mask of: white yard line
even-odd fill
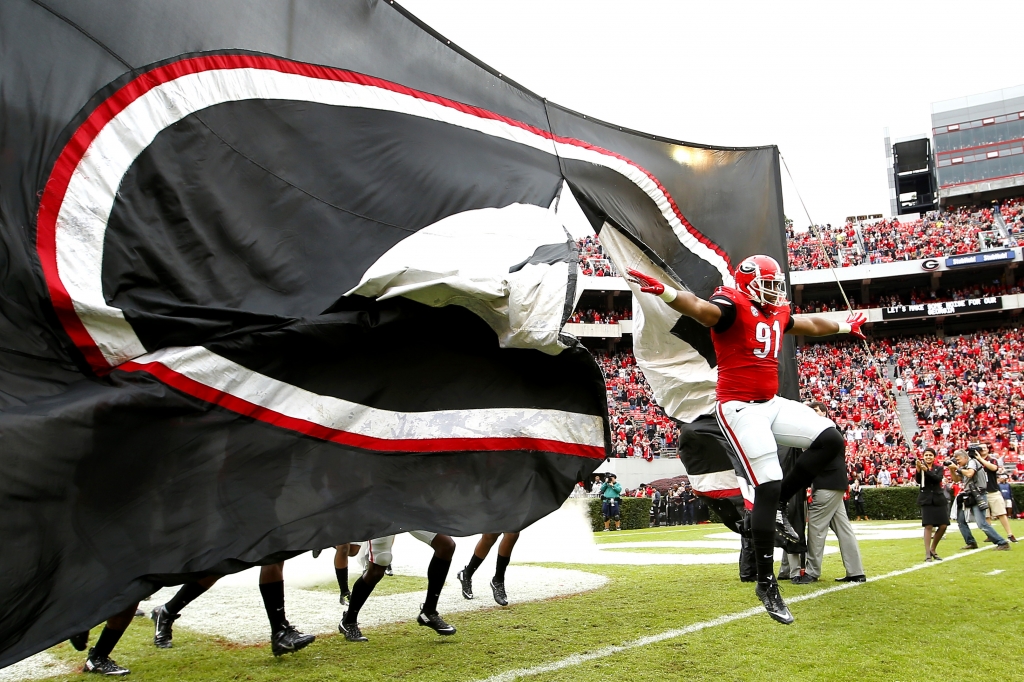
[[[725,615],[679,628],[629,641],[619,645],[610,646],[588,652],[574,654],[562,659],[534,667],[514,669],[487,678],[482,682],[512,682],[519,679],[572,667],[586,662],[611,656],[623,652],[657,643],[753,616],[766,614],[763,607],[754,607],[746,610]],[[922,563],[875,577],[869,578],[867,582],[872,582],[886,580],[919,570],[943,565],[944,563],[990,549],[995,547],[985,547],[978,550],[970,550],[947,557],[943,562]],[[790,598],[786,602],[793,604],[843,590],[852,589],[864,583],[841,583],[834,586]]]

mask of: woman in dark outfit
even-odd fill
[[[917,483],[921,487],[917,502],[922,511],[922,524],[924,528],[925,561],[942,560],[934,551],[944,534],[949,523],[949,512],[948,501],[943,487],[944,467],[935,465],[936,452],[933,448],[925,448],[922,458],[917,461]]]

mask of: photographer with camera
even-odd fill
[[[963,490],[958,497],[958,507],[957,516],[958,526],[966,544],[963,549],[977,549],[978,545],[967,524],[966,515],[968,510],[972,511],[977,527],[982,530],[991,541],[997,545],[996,550],[1010,551],[1009,542],[997,533],[987,521],[985,515],[988,505],[985,489],[987,485],[987,470],[979,462],[980,448],[972,445],[968,450],[959,449],[954,453],[955,461],[947,464],[953,481],[963,482]]]
[[[602,499],[602,511],[604,518],[604,530],[609,532],[610,526],[610,522],[614,519],[616,531],[621,530],[621,523],[620,506],[622,490],[622,486],[616,480],[616,475],[612,472],[607,478],[600,488],[600,496]]]
[[[924,531],[925,561],[942,560],[935,551],[948,526],[949,520],[949,503],[943,486],[944,470],[942,466],[936,464],[936,450],[928,446],[916,463],[917,482],[920,487],[917,503],[921,508]]]
[[[988,446],[983,443],[979,445],[979,462],[986,470],[987,479],[986,494],[989,507],[987,516],[993,522],[998,518],[1010,542],[1016,543],[1017,540],[1011,531],[1004,499],[999,487],[997,476],[1001,469],[1000,464],[990,452]]]

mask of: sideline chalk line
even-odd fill
[[[528,668],[513,669],[487,678],[481,682],[512,682],[518,679],[556,671],[575,666],[590,661],[614,655],[629,650],[646,646],[746,618],[765,613],[763,606],[759,606],[725,615],[679,628],[591,651],[572,655],[557,661]],[[994,548],[994,545],[973,550],[969,550],[949,556],[942,562],[920,563],[879,576],[868,578],[866,583],[844,583],[787,599],[787,604],[793,604],[843,590],[852,589],[863,584],[890,579],[919,570],[943,565],[947,562]]]

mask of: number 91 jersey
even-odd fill
[[[738,289],[719,286],[708,300],[722,309],[722,318],[710,331],[718,362],[718,376],[716,395],[718,402],[741,401],[747,402],[769,400],[778,392],[778,359],[785,333],[793,324],[789,308],[769,306],[760,308]]]

